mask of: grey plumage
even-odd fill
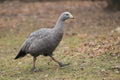
[[[33,56],[33,58],[35,58],[33,63],[35,63],[36,59],[36,57],[40,55],[49,56],[56,62],[61,66],[62,64],[56,60],[54,60],[54,58],[52,56],[53,52],[56,48],[61,40],[63,36],[64,30],[64,21],[70,18],[72,18],[74,17],[70,14],[72,13],[67,12],[63,12],[58,19],[54,28],[43,28],[36,31],[30,34],[29,36],[22,45],[18,54],[15,58],[16,59],[22,57],[23,57],[27,54],[29,53],[29,54]],[[35,64],[33,64],[33,68],[35,68]]]

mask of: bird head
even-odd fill
[[[69,12],[63,12],[60,17],[61,20],[64,21],[68,19],[74,19],[73,15]]]

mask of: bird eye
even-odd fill
[[[65,14],[68,16],[70,14]]]

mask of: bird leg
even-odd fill
[[[35,67],[36,57],[33,57],[33,66],[31,70],[32,71],[36,70],[35,69]]]
[[[35,63],[37,59],[36,57],[33,57],[33,66],[31,70],[33,72],[39,72],[40,70],[41,69],[36,69]]]
[[[55,59],[54,57],[50,55],[51,59],[59,64],[60,67],[63,67],[69,65],[69,62],[68,64],[64,64]]]

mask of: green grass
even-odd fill
[[[120,63],[120,59],[119,56],[111,56],[110,53],[113,52],[114,52],[114,50],[105,52],[106,53],[99,54],[99,56],[93,57],[92,58],[89,54],[89,51],[85,53],[80,53],[73,50],[77,48],[81,45],[85,43],[87,38],[85,37],[81,38],[77,36],[65,37],[54,53],[54,56],[59,60],[62,62],[67,63],[72,63],[68,66],[60,68],[62,67],[60,67],[48,57],[40,56],[39,55],[38,59],[36,63],[36,67],[41,70],[38,72],[31,72],[30,70],[32,66],[32,58],[29,54],[25,57],[17,60],[13,60],[16,55],[18,51],[20,46],[24,40],[25,39],[25,35],[19,35],[21,34],[15,35],[11,35],[11,34],[9,35],[1,38],[0,41],[0,80],[120,80],[120,73],[117,72],[119,71],[113,70],[110,68],[112,67],[119,64]],[[95,38],[89,38],[89,40],[94,40],[98,39],[99,38],[94,37]],[[100,40],[101,37],[99,37]]]

